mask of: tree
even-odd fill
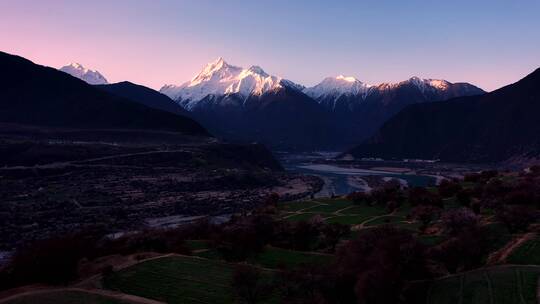
[[[293,226],[292,235],[292,239],[294,248],[298,250],[308,250],[312,249],[315,243],[317,242],[319,234],[319,227],[308,222],[300,221]]]
[[[428,255],[433,259],[443,264],[449,273],[454,273],[471,269],[482,265],[482,259],[486,253],[485,239],[483,233],[477,229],[473,229],[466,232],[463,232],[430,249]]]
[[[529,206],[519,205],[509,205],[499,208],[496,212],[496,217],[506,225],[510,232],[526,231],[529,225],[535,221],[538,217],[538,213],[533,208]]]
[[[60,284],[66,284],[77,278],[79,261],[84,255],[86,251],[84,240],[88,242],[86,245],[91,245],[90,240],[85,240],[77,236],[68,236],[66,237],[37,241],[25,247],[18,249],[13,258],[10,267],[12,270],[13,278],[18,284],[41,283],[57,285]]]
[[[412,206],[418,206],[422,205],[427,206],[427,205],[431,206],[442,207],[443,203],[442,198],[436,193],[430,191],[423,187],[415,187],[410,189],[408,195],[409,193],[409,201]]]
[[[468,189],[462,189],[456,194],[456,198],[459,204],[463,206],[463,207],[467,207],[470,205],[472,197],[472,191]]]
[[[451,197],[455,195],[462,190],[461,186],[457,181],[444,179],[439,185],[438,188],[438,192],[440,196],[447,198],[447,197]]]
[[[439,207],[429,206],[418,206],[412,209],[411,213],[411,217],[421,222],[421,225],[419,229],[421,232],[425,232],[425,231],[429,226],[433,220],[434,220],[439,216],[441,211]]]
[[[423,245],[418,242],[410,232],[387,226],[361,231],[357,237],[339,248],[336,255],[337,263],[333,268],[336,273],[337,286],[342,286],[342,290],[353,290],[356,297],[357,303],[395,303],[399,302],[406,280],[425,278],[427,271],[424,255],[425,249]]]
[[[250,304],[259,303],[270,295],[273,288],[271,284],[265,279],[262,272],[258,269],[254,267],[246,265],[237,265],[234,270],[232,282],[232,286],[239,300],[245,303]]]
[[[443,214],[441,219],[445,228],[450,235],[456,235],[463,232],[476,228],[477,226],[478,217],[468,208],[458,208],[460,209],[450,210]]]
[[[332,253],[335,249],[335,248],[338,243],[342,238],[350,233],[350,226],[344,225],[337,223],[332,223],[330,224],[325,224],[320,228],[321,234],[321,241],[322,245],[330,249]]]
[[[254,216],[241,218],[223,227],[221,232],[214,236],[216,244],[224,257],[228,260],[240,261],[244,260],[248,257],[258,254],[263,250],[265,245],[269,243],[273,236],[274,232],[274,226],[272,218],[264,215],[258,215]]]
[[[385,183],[381,186],[377,188],[372,190],[370,194],[372,201],[373,201],[380,205],[386,206],[387,203],[393,201],[395,205],[399,207],[405,200],[405,197],[400,184],[398,180],[392,180]]]
[[[360,205],[361,203],[365,203],[369,205],[371,204],[371,197],[368,193],[362,192],[352,192],[348,194],[346,198],[351,201],[356,205]]]

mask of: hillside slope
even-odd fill
[[[380,157],[388,159],[418,158],[423,159],[439,159],[443,161],[472,162],[498,162],[510,159],[529,159],[537,157],[540,153],[540,121],[537,116],[540,111],[540,68],[519,81],[485,95],[455,98],[445,102],[418,104],[407,107],[390,120],[372,137],[349,152],[356,157]]]
[[[117,96],[129,99],[136,102],[151,108],[189,117],[189,112],[185,110],[171,99],[165,95],[159,92],[144,86],[132,83],[127,81],[111,84],[96,85],[96,87]]]
[[[2,73],[0,77],[0,122],[60,127],[130,129],[147,129],[172,131],[190,135],[209,136],[208,132],[196,122],[191,119],[149,108],[126,99],[109,94],[63,72],[50,68],[34,64],[24,58],[0,52],[0,69]]]

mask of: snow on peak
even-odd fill
[[[427,90],[433,90],[444,91],[448,89],[451,85],[451,83],[445,80],[433,79],[424,79],[414,76],[407,81],[404,82],[407,83],[411,83],[420,89],[423,93]]]
[[[318,99],[322,97],[332,97],[336,99],[343,95],[360,95],[365,96],[371,86],[364,83],[358,80],[354,77],[348,77],[341,75],[335,77],[329,77],[325,78],[322,82],[312,87],[303,89],[304,93],[313,98]]]
[[[414,76],[408,79],[408,80],[396,83],[383,83],[378,85],[377,88],[380,90],[384,90],[393,89],[400,86],[411,84],[415,86],[423,93],[427,91],[445,91],[449,89],[453,84],[445,80],[435,79],[425,79]]]
[[[231,65],[226,62],[220,56],[217,60],[206,65],[201,72],[190,81],[178,86],[172,85],[167,85],[161,88],[160,92],[179,102],[187,109],[191,109],[201,100],[208,96],[217,96],[229,94],[238,94],[245,98],[251,95],[260,95],[266,92],[285,86],[289,86],[294,87],[291,82],[278,77],[269,75],[260,66],[252,66],[247,69]]]
[[[343,80],[349,82],[354,82],[359,81],[354,77],[348,77],[341,75],[340,75],[335,78],[338,80]]]
[[[104,84],[108,84],[108,82],[102,74],[97,71],[85,68],[85,67],[78,63],[71,63],[63,67],[59,69],[59,70],[69,74],[82,80],[88,83],[93,85]]]

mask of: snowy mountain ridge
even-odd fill
[[[95,70],[88,69],[78,63],[69,63],[71,64],[61,67],[59,70],[69,74],[86,82],[89,84],[94,85],[108,84],[108,82],[102,74]]]
[[[252,66],[246,69],[228,64],[221,56],[217,60],[206,65],[201,72],[190,81],[178,86],[174,85],[166,85],[161,88],[160,92],[179,102],[184,108],[189,109],[193,108],[198,102],[208,96],[218,96],[232,94],[237,94],[244,98],[247,98],[252,95],[261,95],[267,92],[280,89],[286,86],[300,90],[304,88],[280,77],[269,75],[260,66]]]
[[[361,99],[365,99],[372,93],[376,91],[386,91],[394,89],[404,85],[412,84],[416,87],[424,94],[429,91],[446,91],[454,84],[445,80],[437,79],[424,79],[414,76],[407,80],[395,83],[383,83],[376,85],[372,85],[364,83],[353,77],[348,77],[341,75],[335,77],[327,77],[320,83],[312,87],[305,88],[303,92],[316,100],[323,98],[333,98],[337,100],[342,96],[360,97]]]

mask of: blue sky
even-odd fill
[[[99,70],[111,81],[129,80],[156,88],[169,83],[178,84],[190,79],[207,63],[222,55],[231,64],[243,66],[260,65],[268,72],[307,85],[313,85],[328,76],[344,75],[353,76],[368,83],[395,82],[414,76],[470,82],[488,90],[516,81],[540,66],[540,1],[325,1],[164,1],[55,1],[1,0],[0,5],[0,50],[21,55],[41,64],[59,67],[73,61]]]

